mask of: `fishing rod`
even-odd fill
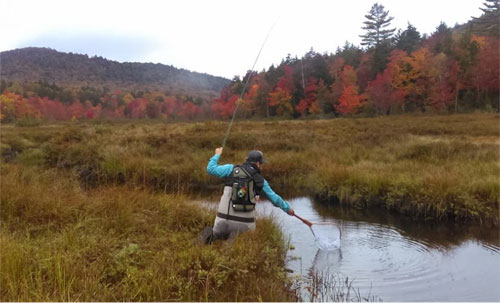
[[[222,148],[224,148],[228,137],[237,112],[238,106],[242,102],[238,100],[242,100],[245,92],[246,87],[251,77],[256,64],[265,45],[268,39],[270,34],[276,23],[276,21],[271,27],[266,36],[257,55],[249,74],[246,80],[243,88],[240,95],[240,98],[237,100],[235,109],[234,111],[229,125],[222,143]]]

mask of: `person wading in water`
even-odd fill
[[[198,238],[198,241],[207,244],[218,239],[223,239],[232,238],[241,232],[255,229],[255,204],[260,198],[260,194],[263,192],[273,204],[292,216],[294,215],[294,211],[288,203],[275,193],[260,173],[262,166],[265,162],[262,151],[254,150],[249,152],[245,162],[241,165],[226,164],[218,166],[218,162],[224,148],[220,147],[215,150],[215,155],[209,159],[207,170],[208,174],[221,178],[225,178],[225,184],[223,193],[219,204],[217,213],[213,228],[208,226],[203,230]]]

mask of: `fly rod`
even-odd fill
[[[229,125],[222,143],[222,148],[224,148],[228,137],[237,112],[237,110],[241,101],[244,95],[245,90],[254,70],[255,66],[264,47],[267,41],[270,34],[276,23],[277,22],[275,22],[270,29],[267,34],[264,40],[258,53],[248,76],[246,80],[243,88],[240,95],[240,98],[237,100],[235,109],[234,111]]]

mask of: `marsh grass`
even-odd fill
[[[234,243],[220,242],[210,246],[199,246],[193,241],[202,228],[213,223],[214,213],[189,202],[194,199],[211,200],[220,194],[220,181],[206,174],[205,167],[215,148],[220,145],[228,123],[210,121],[193,123],[166,123],[162,121],[104,121],[43,124],[1,125],[0,160],[1,193],[0,200],[0,244],[1,250],[0,301],[295,301],[297,297],[296,281],[286,275],[284,265],[287,246],[279,229],[270,219],[259,219],[256,230],[236,239]],[[499,176],[499,116],[494,113],[444,116],[405,116],[356,119],[273,121],[242,121],[234,124],[220,163],[241,163],[250,149],[262,149],[269,161],[262,172],[276,191],[315,195],[327,203],[339,203],[360,207],[377,207],[431,219],[471,220],[498,224]],[[346,300],[342,281],[335,278],[315,276],[308,287],[320,287],[328,299]],[[351,300],[374,300],[357,294]]]
[[[164,195],[140,189],[114,185],[83,191],[77,180],[66,172],[49,169],[43,171],[4,163],[1,172],[2,182],[0,243],[1,251],[0,300],[5,301],[257,301],[292,301],[296,299],[295,294],[290,288],[291,282],[285,276],[283,261],[286,251],[280,230],[268,219],[259,220],[257,230],[235,240],[232,244],[220,242],[210,246],[198,245],[194,240],[202,228],[213,223],[214,214],[202,209],[196,204],[187,202],[187,196],[173,194]]]
[[[382,302],[381,298],[370,293],[366,294],[361,294],[360,290],[353,286],[353,280],[350,280],[349,278],[338,273],[333,273],[313,270],[308,273],[307,277],[305,290],[306,292],[306,301],[315,302]]]
[[[275,121],[239,121],[235,122],[220,163],[241,163],[250,149],[262,149],[270,163],[265,166],[264,175],[278,192],[293,192],[313,195],[323,200],[363,207],[378,206],[415,216],[438,219],[470,220],[498,224],[499,178],[499,114],[466,114],[468,115],[402,116],[352,119]],[[63,169],[77,176],[83,188],[95,188],[104,184],[149,188],[157,192],[193,194],[208,189],[215,190],[219,181],[205,174],[205,166],[215,147],[220,145],[227,126],[226,122],[168,123],[159,121],[107,122],[97,123],[66,123],[28,127],[2,126],[2,162],[13,162],[25,166]]]

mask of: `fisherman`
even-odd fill
[[[265,162],[262,151],[253,150],[248,153],[246,160],[242,165],[224,164],[226,165],[218,165],[218,162],[224,148],[220,147],[215,150],[215,155],[209,159],[207,167],[207,172],[211,175],[221,178],[226,178],[223,194],[220,200],[213,228],[208,226],[201,233],[199,239],[200,242],[207,244],[218,239],[223,239],[232,238],[239,233],[249,230],[255,230],[255,205],[260,199],[260,194],[263,192],[273,204],[292,216],[294,215],[294,210],[288,203],[275,193],[260,173],[262,166]]]

